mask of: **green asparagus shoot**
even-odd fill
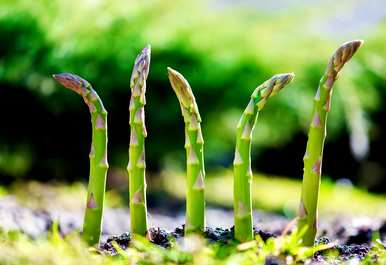
[[[330,111],[332,91],[333,85],[345,63],[349,61],[362,44],[362,40],[355,40],[343,44],[338,48],[332,56],[328,64],[325,72],[320,81],[318,89],[314,98],[314,104],[311,124],[309,128],[307,145],[304,157],[304,168],[301,197],[299,212],[298,231],[307,226],[308,229],[303,236],[303,244],[309,246],[313,246],[317,230],[317,223],[318,213],[317,209],[318,203],[318,197],[321,175],[323,152],[324,143],[326,135],[326,128],[328,112]]]
[[[292,81],[294,77],[293,73],[274,75],[272,78],[266,81],[255,89],[248,104],[241,117],[237,126],[236,140],[236,144],[234,162],[234,216],[235,228],[234,226],[235,239],[242,242],[248,241],[253,239],[253,229],[252,210],[251,191],[252,175],[253,177],[251,166],[251,139],[253,130],[260,110],[262,110],[266,103],[268,98],[276,94],[285,86]]]
[[[187,160],[186,214],[185,229],[185,234],[196,232],[203,232],[205,227],[205,204],[204,185],[205,179],[204,156],[203,148],[204,142],[200,124],[201,120],[196,101],[191,88],[186,79],[179,73],[169,67],[168,72],[169,79],[172,87],[175,92],[180,104],[181,110],[185,125],[185,145]]]
[[[89,155],[90,161],[90,170],[88,188],[87,201],[83,227],[83,239],[90,245],[96,245],[99,243],[102,225],[103,212],[105,195],[106,177],[108,168],[107,153],[107,112],[104,107],[102,102],[98,95],[87,81],[76,75],[68,73],[54,74],[53,78],[57,80],[61,85],[74,91],[82,96],[89,109],[91,115],[92,131],[92,139],[91,150]]]
[[[131,91],[131,96],[129,108],[130,114],[130,135],[129,158],[127,169],[129,176],[130,211],[131,230],[133,234],[137,234],[143,236],[147,234],[147,214],[146,191],[146,180],[145,175],[146,171],[145,152],[145,138],[147,137],[147,133],[145,125],[145,113],[144,109],[146,102],[145,96],[146,88],[146,80],[149,72],[150,60],[150,47],[148,44],[137,57],[135,61],[131,77],[130,85]]]

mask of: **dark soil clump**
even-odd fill
[[[348,239],[346,243],[348,245],[357,244],[355,245],[366,244],[370,244],[372,240],[373,231],[369,228],[360,228],[355,235],[351,235]]]
[[[185,228],[183,224],[181,227],[174,228],[176,229],[174,231],[170,233],[170,235],[177,239],[178,238],[180,238],[184,236],[184,233],[185,229],[184,231]]]
[[[371,249],[369,245],[358,245],[352,244],[354,245],[339,245],[335,246],[332,248],[324,251],[320,251],[315,254],[313,260],[313,261],[318,262],[325,262],[329,259],[333,258],[335,260],[342,261],[346,261],[352,259],[357,259],[361,260],[365,258]]]
[[[363,259],[368,253],[370,251],[370,247],[367,245],[339,245],[335,248],[339,251],[340,257],[346,260],[353,258]]]
[[[119,246],[120,248],[124,250],[128,248],[131,238],[129,231],[118,236],[109,236],[105,243],[103,243],[100,245],[100,249],[102,252],[106,252],[110,254],[111,255],[116,255],[118,254],[117,251],[113,245],[113,242],[116,242]]]
[[[163,247],[166,248],[170,247],[171,245],[169,238],[169,233],[166,231],[162,229],[158,228],[150,228],[147,234],[147,236],[150,241],[151,242],[155,244]]]
[[[276,237],[277,237],[277,235],[273,233],[259,229],[258,230],[255,226],[253,229],[255,237],[257,235],[259,235],[264,242],[266,242],[269,238]]]
[[[232,240],[233,240],[233,229],[227,229],[216,227],[218,228],[211,228],[207,227],[205,230],[204,235],[209,241],[209,242],[214,243],[218,242],[219,243],[224,243],[224,244]]]
[[[357,259],[361,260],[365,258],[371,249],[370,245],[371,241],[370,242],[361,244],[357,244],[353,243],[349,244],[337,245],[329,249],[323,251],[319,251],[315,253],[313,260],[317,262],[325,262],[329,258],[333,257],[341,261],[346,261],[350,259]],[[317,240],[316,244],[327,244],[331,243],[327,237],[323,236]],[[365,241],[368,239],[364,240]]]

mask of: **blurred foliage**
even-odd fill
[[[319,199],[320,214],[325,217],[330,216],[334,217],[340,214],[351,216],[362,216],[386,218],[386,213],[383,209],[386,202],[386,196],[369,193],[352,185],[349,180],[345,179],[334,182],[325,175],[322,181]],[[0,196],[13,195],[22,206],[34,209],[46,210],[53,209],[76,210],[83,208],[87,196],[85,183],[75,182],[70,185],[60,182],[48,183],[33,181],[27,182],[17,182],[8,187],[0,186]],[[255,174],[253,182],[253,208],[282,214],[289,218],[294,218],[297,212],[299,203],[301,184],[300,180],[294,180],[272,175]],[[148,184],[148,206],[155,209],[163,207],[172,211],[180,211],[184,204],[185,196],[185,176],[181,171],[163,170],[160,175],[152,178]],[[206,192],[206,199],[209,204],[229,208],[233,208],[233,179],[231,170],[223,169],[207,171]],[[106,194],[106,206],[113,208],[127,207],[128,194],[126,189],[119,192],[116,186],[108,186]],[[120,183],[119,186],[126,186],[128,183]],[[163,191],[167,193],[159,193]]]
[[[35,0],[0,0],[0,113],[6,113],[0,132],[0,175],[15,177],[33,176],[72,179],[87,176],[87,157],[90,135],[87,110],[80,98],[54,84],[50,74],[65,71],[77,73],[92,83],[104,101],[109,112],[110,162],[112,166],[124,168],[127,161],[128,137],[128,107],[129,79],[134,58],[146,43],[152,44],[152,59],[148,85],[146,115],[148,131],[147,157],[150,170],[157,170],[170,160],[162,158],[172,157],[174,161],[183,162],[183,124],[177,101],[167,81],[166,67],[171,66],[185,75],[194,90],[203,119],[203,130],[206,143],[205,151],[208,165],[230,165],[233,158],[234,128],[253,88],[277,72],[295,72],[296,78],[292,85],[268,104],[255,131],[256,158],[267,148],[281,148],[292,141],[295,135],[304,135],[308,126],[314,93],[324,67],[333,51],[345,39],[344,35],[331,39],[318,30],[317,24],[332,15],[328,5],[320,6],[318,10],[299,8],[286,12],[269,13],[255,8],[249,9],[216,5],[217,1],[163,1],[159,0],[137,1],[118,0],[114,1],[91,0],[83,1]],[[363,155],[366,151],[367,136],[377,139],[380,130],[365,113],[375,113],[383,108],[381,99],[385,92],[386,64],[386,23],[353,37],[365,38],[365,46],[343,72],[343,78],[338,82],[329,124],[329,141],[349,131],[355,141],[353,151]],[[343,6],[337,5],[334,13],[345,12]],[[302,153],[305,144],[299,147]],[[291,161],[280,161],[291,165]]]
[[[383,209],[386,202],[385,196],[371,194],[365,191],[352,186],[350,182],[345,181],[333,182],[325,178],[322,180],[319,198],[319,208],[321,216],[335,216],[339,215],[358,216],[364,216],[386,218],[386,213]],[[260,209],[277,212],[291,218],[296,216],[299,204],[301,187],[301,182],[297,180],[286,179],[275,176],[260,175],[254,175],[252,190],[253,190],[252,200],[254,209]],[[206,198],[209,203],[230,207],[229,208],[233,207],[233,181],[232,172],[228,170],[219,170],[216,172],[209,172],[209,177],[206,182]],[[180,188],[185,186],[185,179],[183,174],[170,171],[166,171],[162,173],[163,177],[163,185],[168,192],[174,196],[181,199],[185,199],[185,190]]]
[[[83,183],[75,182],[70,185],[65,185],[62,183],[46,183],[34,181],[28,182],[16,182],[8,187],[0,186],[0,197],[7,195],[14,195],[18,202],[22,205],[31,209],[46,210],[54,209],[75,210],[83,209],[87,196],[87,188]],[[124,203],[128,201],[115,190],[110,189],[106,191],[106,206],[114,208],[128,206]]]

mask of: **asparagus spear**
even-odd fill
[[[237,126],[235,155],[234,162],[234,220],[235,224],[234,231],[236,239],[242,242],[248,241],[253,239],[252,203],[251,198],[251,184],[252,180],[251,157],[251,140],[252,132],[258,116],[259,111],[264,107],[269,97],[270,97],[276,94],[285,86],[293,80],[294,76],[293,72],[274,76],[255,89],[247,106]]]
[[[90,245],[95,245],[99,243],[102,224],[104,201],[105,196],[106,176],[108,168],[107,153],[107,112],[104,107],[102,102],[98,95],[87,81],[76,75],[68,73],[54,74],[52,77],[65,87],[70,89],[81,95],[88,106],[91,115],[92,131],[92,139],[91,150],[89,155],[90,161],[90,170],[86,208],[83,226],[83,239]]]
[[[300,230],[307,225],[307,230],[303,237],[303,245],[313,246],[314,242],[317,229],[317,213],[318,197],[321,174],[324,142],[326,135],[326,130],[327,116],[330,109],[333,84],[337,79],[339,73],[346,62],[350,60],[357,50],[362,45],[363,41],[359,40],[355,40],[343,44],[335,51],[328,64],[325,72],[320,81],[318,89],[314,98],[314,107],[312,119],[308,135],[308,140],[304,159],[304,172],[303,177],[301,198],[299,210],[299,214],[298,229]]]
[[[186,207],[186,213],[185,234],[193,232],[200,232],[204,231],[205,225],[205,207],[204,184],[205,178],[204,157],[203,148],[204,142],[201,129],[201,119],[194,95],[188,82],[181,74],[169,67],[168,68],[168,74],[171,85],[176,94],[179,101],[185,124],[185,144],[187,159],[187,174]]]
[[[146,80],[149,72],[150,58],[150,45],[147,45],[137,57],[135,61],[131,77],[130,85],[131,89],[131,96],[129,109],[130,113],[130,129],[129,162],[127,168],[129,176],[130,210],[131,229],[132,233],[144,236],[147,232],[147,214],[146,191],[146,185],[145,172],[146,168],[145,155],[145,138],[147,137],[147,133],[145,125],[145,116],[144,107],[146,103],[145,95],[146,89]]]

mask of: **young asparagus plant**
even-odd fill
[[[106,177],[108,168],[107,153],[107,112],[104,107],[102,102],[98,95],[87,81],[76,75],[68,73],[54,74],[52,77],[65,87],[70,89],[81,95],[88,106],[91,115],[92,131],[92,139],[91,150],[89,155],[90,161],[90,173],[89,177],[87,201],[83,227],[83,237],[89,245],[95,245],[99,243],[102,224],[103,212],[105,193]]]
[[[145,97],[146,87],[146,80],[149,72],[150,58],[150,46],[146,46],[137,57],[135,61],[131,77],[130,85],[131,89],[131,96],[129,109],[130,113],[130,135],[129,158],[129,162],[127,168],[129,176],[130,211],[131,230],[133,234],[136,234],[144,236],[147,232],[147,214],[146,191],[146,186],[145,171],[146,167],[145,158],[145,138],[147,137],[147,133],[145,125],[145,116],[144,107],[146,103]]]
[[[193,92],[187,80],[178,72],[168,67],[168,74],[171,85],[176,94],[179,101],[185,125],[185,144],[187,159],[187,179],[186,202],[186,213],[185,234],[193,232],[203,232],[205,227],[205,208],[204,185],[205,176],[203,147],[204,143],[201,128],[201,119]]]
[[[299,232],[303,227],[307,226],[307,230],[303,237],[303,244],[310,246],[314,244],[315,237],[317,230],[317,213],[318,197],[321,174],[323,151],[324,143],[326,135],[326,130],[327,116],[330,109],[333,84],[337,79],[339,73],[346,62],[350,60],[357,50],[362,45],[363,41],[359,40],[356,40],[345,43],[336,50],[329,62],[325,72],[320,81],[318,89],[314,98],[314,103],[313,114],[311,124],[309,129],[307,146],[304,158],[304,169],[301,198],[299,210],[299,219],[298,224]]]
[[[252,180],[251,159],[251,140],[252,134],[259,112],[265,105],[269,97],[270,97],[276,94],[285,86],[293,80],[294,76],[293,72],[274,76],[255,89],[247,106],[237,126],[235,155],[234,162],[234,216],[235,228],[234,226],[235,239],[242,242],[248,241],[253,239],[252,203],[251,198],[251,184]]]

